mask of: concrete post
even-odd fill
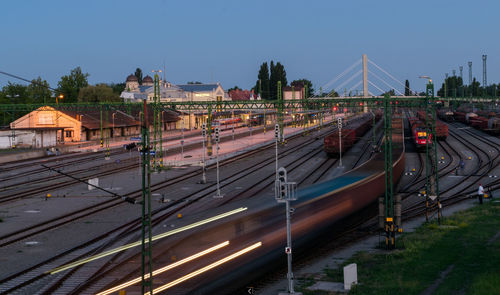
[[[367,73],[368,75],[367,68],[367,55],[365,54],[362,55],[363,74],[363,96],[364,98],[368,98],[369,97],[368,92],[368,84]],[[368,108],[366,100],[364,103],[364,113],[368,112]]]

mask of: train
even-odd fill
[[[433,143],[432,142],[431,134],[427,134],[427,129],[424,123],[417,118],[413,117],[409,117],[408,120],[410,125],[412,136],[413,141],[417,149],[417,151],[421,151],[425,150],[427,144]]]
[[[280,261],[285,260],[286,233],[285,226],[285,205],[269,199],[263,202],[264,195],[232,202],[219,206],[213,211],[204,211],[195,215],[187,215],[175,222],[175,229],[201,223],[196,229],[183,231],[164,239],[155,240],[154,270],[177,261],[187,261],[172,271],[167,271],[155,277],[155,288],[161,284],[166,284],[171,294],[237,294],[240,289],[265,275],[266,271],[270,271],[280,266]],[[385,193],[384,153],[379,153],[366,163],[338,177],[308,186],[298,188],[296,192],[297,199],[290,204],[293,209],[291,228],[294,254],[311,249],[315,240],[329,234],[334,226],[342,219],[355,214],[361,210],[375,204],[377,199]],[[405,166],[402,123],[395,121],[393,135],[393,180],[395,184],[400,178]],[[208,254],[200,255],[197,259],[185,260],[202,251]],[[140,270],[140,263],[132,260],[130,264]],[[220,244],[218,250],[206,251]],[[214,221],[214,216],[225,216]],[[372,215],[377,216],[375,207]],[[181,278],[189,278],[185,283]],[[115,284],[122,283],[116,280]]]
[[[446,122],[453,122],[454,120],[454,112],[450,110],[446,109],[440,109],[438,112],[438,117],[442,120]]]
[[[340,135],[340,141],[339,138],[339,130],[335,131],[324,138],[324,150],[328,155],[332,157],[337,154],[346,152],[350,148],[354,145],[354,143],[366,133],[372,126],[373,121],[373,117],[369,114],[365,114],[349,122],[349,128],[345,128],[341,130]]]
[[[491,111],[481,111],[473,112],[469,110],[463,109],[459,109],[454,112],[454,116],[455,120],[462,123],[467,124],[475,128],[491,134],[496,135],[500,134],[500,119],[496,113]]]
[[[439,120],[436,120],[436,139],[439,140],[446,140],[449,134],[448,125],[444,123]],[[425,122],[427,117],[425,112],[423,111],[418,111],[417,113],[417,117],[423,122]]]

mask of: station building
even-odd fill
[[[183,84],[175,85],[167,81],[160,80],[160,102],[178,102],[201,101],[223,101],[230,100],[230,98],[219,83],[207,84]],[[120,97],[126,102],[141,102],[146,98],[148,102],[152,102],[154,97],[154,85],[153,78],[149,76],[143,78],[142,84],[139,84],[137,77],[133,75],[129,75],[126,80],[125,90],[121,93]]]
[[[58,110],[48,106],[44,106],[33,111],[10,123],[10,131],[5,131],[0,136],[0,146],[12,147],[17,146],[39,148],[52,146],[63,143],[88,141],[101,139],[101,128],[104,137],[114,138],[137,135],[141,133],[141,125],[140,118],[143,113],[139,110],[133,110],[129,113],[116,109],[103,110],[101,119],[101,111],[98,109],[92,109],[76,111],[72,110]],[[161,111],[162,124],[162,130],[170,130],[176,128],[176,122],[180,119],[178,113],[166,109]],[[148,110],[148,116],[151,122],[153,119],[153,109]]]

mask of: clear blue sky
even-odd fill
[[[473,75],[482,81],[482,54],[488,54],[488,83],[500,83],[500,46],[498,14],[500,10],[500,1],[403,1],[399,0],[371,1],[239,1],[235,0],[217,1],[113,1],[109,0],[63,1],[27,1],[2,1],[0,12],[1,41],[0,50],[0,70],[32,79],[40,75],[55,88],[60,77],[78,65],[90,75],[89,80],[91,84],[102,82],[121,82],[139,66],[145,72],[162,68],[165,61],[167,80],[177,84],[189,81],[220,82],[226,89],[236,85],[242,88],[251,88],[255,83],[259,66],[263,61],[275,60],[284,64],[289,81],[301,78],[311,79],[317,89],[336,76],[366,53],[368,57],[400,80],[410,79],[412,89],[423,90],[425,81],[416,77],[424,74],[429,75],[440,85],[446,72],[464,65],[464,81],[468,81],[467,61],[473,61]],[[0,75],[0,86],[16,80]]]

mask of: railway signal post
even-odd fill
[[[142,294],[153,294],[153,287],[152,280],[153,282],[152,269],[152,238],[151,215],[151,186],[150,155],[151,147],[149,137],[149,131],[147,111],[147,101],[144,99],[144,113],[142,125],[142,207],[141,238],[142,236],[141,245],[141,282]]]
[[[202,153],[202,162],[203,160],[202,167],[202,178],[201,183],[204,184],[206,183],[206,174],[205,149],[206,128],[206,124],[204,122],[202,125],[202,140],[203,144]]]
[[[278,177],[278,144],[280,140],[280,128],[279,124],[275,124],[275,140],[276,144],[275,148],[276,156],[276,165],[275,169],[276,173],[276,180]]]
[[[302,294],[299,292],[294,292],[294,278],[292,270],[292,251],[291,228],[291,214],[294,210],[290,208],[290,201],[294,201],[297,199],[296,194],[296,182],[287,182],[287,172],[284,167],[279,168],[277,173],[278,177],[275,184],[276,199],[278,203],[286,203],[286,218],[287,240],[287,244],[285,248],[285,252],[287,256],[288,272],[287,271],[288,287],[288,292],[284,293],[279,293],[279,295],[290,294]]]
[[[216,151],[216,161],[217,179],[217,194],[213,197],[216,198],[222,198],[223,196],[220,192],[220,187],[219,168],[219,136],[220,132],[219,127],[216,127],[215,129],[215,133]]]
[[[338,168],[343,168],[342,161],[342,142],[341,138],[342,128],[342,118],[338,118],[337,124],[339,132],[338,131],[339,137],[339,164]]]

